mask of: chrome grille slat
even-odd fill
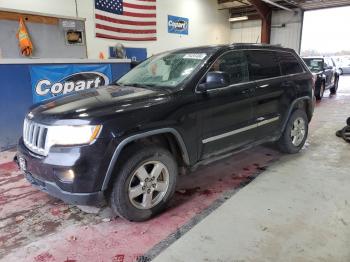
[[[25,122],[27,122],[26,133],[25,135],[26,137],[27,142],[29,138],[29,131],[30,125],[28,121]]]
[[[37,142],[38,138],[37,140],[38,132],[40,127],[36,125],[34,125],[33,132],[32,144],[35,149],[37,146]]]
[[[25,128],[24,132],[23,137],[24,140],[28,140],[28,134],[29,124],[27,120],[25,118]]]
[[[27,121],[25,118],[23,126],[23,140],[27,139],[26,138],[27,128]]]
[[[28,141],[29,144],[32,145],[33,137],[34,124],[32,122],[30,125]]]
[[[40,127],[39,134],[38,133],[37,147],[40,148],[42,147],[44,143],[43,142],[43,137],[44,127]]]
[[[31,123],[27,122],[27,126],[26,135],[26,140],[29,141],[29,134],[30,128],[30,124]]]
[[[24,121],[23,130],[23,140],[26,147],[31,151],[40,155],[46,156],[48,152],[46,141],[47,135],[48,127],[34,122],[35,121],[28,120],[27,117]]]

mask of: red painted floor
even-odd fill
[[[97,215],[84,213],[76,207],[68,205],[33,188],[26,182],[14,163],[8,162],[14,153],[8,152],[0,153],[0,260],[8,262],[15,261],[34,261],[38,262],[55,261],[67,262],[80,261],[110,261],[115,262],[148,261],[146,256],[150,250],[160,243],[164,243],[171,236],[176,239],[181,236],[180,229],[192,224],[188,222],[210,212],[217,199],[221,199],[223,195],[236,189],[241,189],[255,177],[266,169],[272,161],[278,160],[280,154],[271,147],[266,146],[253,149],[230,157],[198,169],[193,173],[180,177],[177,191],[174,198],[166,212],[150,221],[142,223],[131,223],[118,218],[108,219],[108,209],[104,209]],[[318,106],[327,105],[331,113],[348,100],[343,98],[349,93],[341,93],[336,96],[331,96],[327,96]],[[322,124],[317,119],[317,114],[311,125],[311,130]]]
[[[205,167],[201,167],[191,174],[180,177],[177,191],[174,198],[166,212],[150,221],[142,223],[131,223],[118,218],[114,218],[110,221],[100,214],[95,215],[83,213],[76,207],[67,205],[33,188],[24,179],[13,163],[0,164],[0,257],[5,261],[119,261],[127,262],[134,261],[184,225],[207,208],[226,191],[241,188],[253,179],[257,174],[266,169],[270,162],[280,155],[274,150],[267,147],[260,147],[253,150],[244,152]]]

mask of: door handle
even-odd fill
[[[269,84],[263,84],[265,85],[261,85],[256,88],[266,88],[270,86]]]
[[[266,119],[264,117],[260,117],[256,119],[258,122],[264,121]]]

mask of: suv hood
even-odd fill
[[[144,107],[149,107],[153,105],[166,102],[169,98],[169,91],[136,87],[111,85],[111,86],[100,87],[96,89],[91,89],[70,94],[56,98],[51,99],[33,106],[30,111],[29,115],[37,121],[47,124],[61,120],[77,119],[84,120],[92,119],[95,117],[100,117],[112,115],[137,109]]]

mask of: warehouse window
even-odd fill
[[[280,62],[282,73],[284,75],[294,74],[303,72],[303,70],[298,61],[292,53],[286,52],[279,52],[278,54]]]
[[[267,51],[249,50],[247,53],[249,64],[249,68],[250,80],[259,80],[269,78],[277,77],[281,75],[280,70],[279,64],[276,57],[275,52],[271,51]]]

